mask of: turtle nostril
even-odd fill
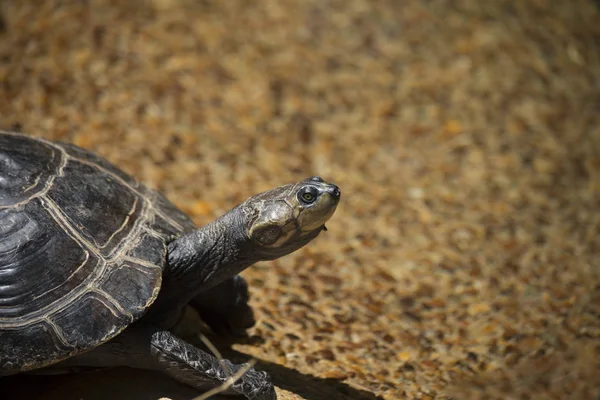
[[[324,182],[322,178],[319,176],[314,176],[309,179],[316,182],[320,182],[320,183]]]
[[[337,186],[333,186],[333,187],[330,193],[335,197],[338,198],[341,196],[341,192],[339,188]]]

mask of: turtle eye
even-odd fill
[[[306,204],[311,204],[317,199],[318,195],[318,189],[312,186],[306,186],[301,189],[298,193],[298,198],[301,203]]]
[[[309,203],[313,201],[314,201],[314,196],[310,193],[307,192],[303,194],[302,197],[303,200]]]

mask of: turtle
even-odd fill
[[[252,196],[205,226],[198,227],[189,216],[158,191],[146,186],[99,155],[70,143],[46,140],[19,132],[0,131],[0,376],[40,371],[123,366],[162,371],[177,380],[201,390],[217,387],[246,365],[218,359],[210,353],[179,338],[173,331],[185,308],[191,306],[214,333],[226,335],[244,335],[255,323],[255,316],[249,304],[249,289],[240,272],[259,261],[273,260],[299,249],[317,237],[335,211],[341,196],[339,187],[316,176],[280,186]],[[229,388],[227,393],[257,400],[276,399],[276,394],[269,373],[251,368]]]

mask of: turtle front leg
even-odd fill
[[[201,389],[209,389],[219,386],[232,376],[245,366],[233,364],[227,359],[218,360],[210,354],[197,348],[173,335],[168,331],[156,331],[151,338],[151,351],[163,371],[177,380]],[[242,395],[251,400],[272,400],[277,398],[273,385],[270,380],[268,373],[256,370],[252,367],[223,394]],[[225,371],[223,366],[227,367]]]
[[[187,384],[200,390],[205,391],[218,387],[239,371],[245,365],[236,365],[227,360],[219,360],[212,355],[184,341],[168,331],[147,324],[135,324],[113,339],[102,345],[88,352],[77,355],[49,368],[100,367],[128,366],[134,368],[160,371],[183,383]],[[273,400],[277,398],[274,388],[268,373],[257,370],[251,367],[230,387],[222,394],[243,396],[251,400]]]
[[[246,336],[246,330],[255,324],[254,314],[248,303],[249,297],[248,285],[241,276],[237,275],[232,278],[226,280],[211,289],[196,296],[190,301],[190,305],[197,311],[204,322],[216,333],[234,336]]]

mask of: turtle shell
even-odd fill
[[[158,295],[166,256],[166,244],[169,238],[195,228],[193,222],[160,194],[144,186],[100,157],[73,145],[56,143],[0,130],[0,376],[46,366],[92,348],[111,339],[142,316]]]

